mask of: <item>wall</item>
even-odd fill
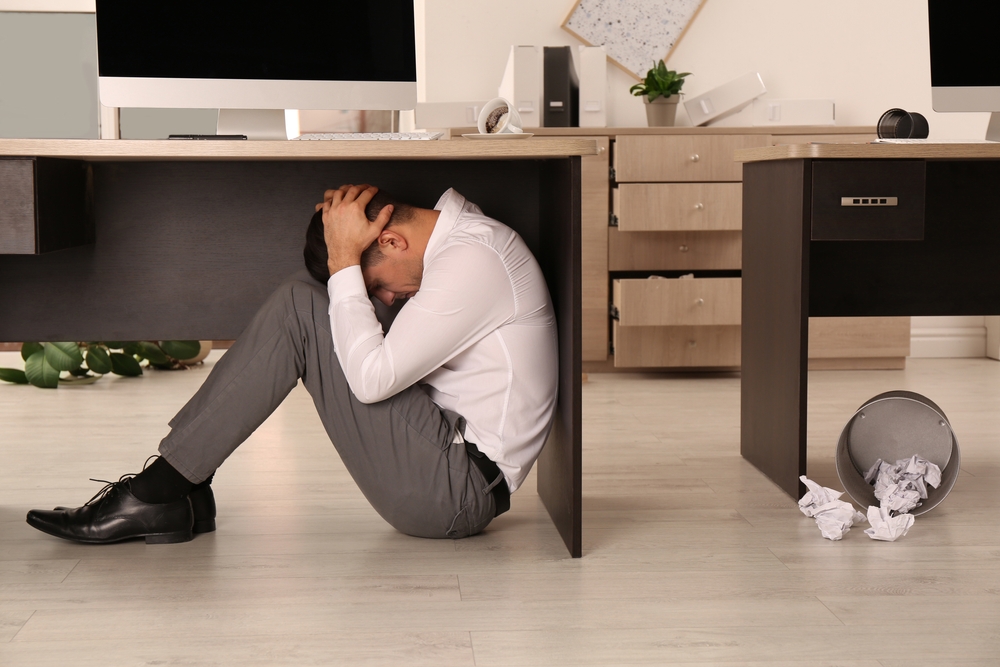
[[[837,123],[843,125],[872,125],[884,110],[896,106],[922,113],[929,118],[932,140],[982,139],[988,114],[936,114],[930,107],[926,4],[918,0],[707,0],[667,64],[675,69],[694,72],[685,89],[690,96],[698,94],[749,71],[760,71],[772,97],[833,98],[837,105]],[[574,4],[572,0],[509,0],[501,5],[480,0],[414,0],[417,9],[419,86],[421,101],[436,102],[485,100],[496,96],[510,44],[574,45],[580,42],[559,27]],[[983,318],[921,318],[913,319],[913,356],[981,356],[987,342]],[[212,112],[165,112],[158,110],[125,110],[121,124],[126,136],[164,136],[168,132],[212,132]],[[640,126],[646,124],[642,102],[627,93],[635,78],[615,67],[609,66],[609,125]],[[96,136],[96,109],[87,99],[75,117],[80,127],[44,135],[23,124],[37,116],[24,113],[16,128],[0,129],[0,136]],[[93,0],[0,0],[0,11],[93,12]],[[0,59],[0,69],[7,67],[8,81],[27,72],[23,52],[35,53],[32,68],[37,68],[49,51],[35,41],[30,48]],[[34,90],[39,95],[69,88],[52,85]],[[93,24],[93,16],[76,16],[66,20]],[[66,108],[65,94],[61,103],[45,104],[45,109]],[[31,71],[34,80],[52,80],[48,74]],[[0,48],[13,46],[13,38],[0,37]],[[5,21],[21,21],[24,15],[0,16]],[[678,124],[688,123],[681,109]]]
[[[916,0],[723,0],[707,0],[667,63],[673,69],[692,72],[684,91],[694,96],[750,71],[759,71],[772,98],[827,98],[836,100],[838,125],[873,125],[884,110],[897,106],[928,116],[933,140],[983,139],[988,114],[937,114],[931,109],[927,35],[926,3]],[[496,4],[479,0],[417,0],[424,10],[425,37],[419,62],[424,62],[423,102],[442,102],[490,99],[496,95],[510,44],[572,45],[581,43],[560,27],[574,0],[509,0],[498,13]],[[609,72],[611,126],[646,125],[642,102],[627,92],[636,79],[612,65]]]
[[[935,113],[931,107],[926,2],[915,0],[707,0],[667,63],[673,69],[692,72],[684,91],[694,96],[750,71],[759,71],[772,98],[833,98],[838,125],[874,125],[884,110],[897,106],[927,116],[933,140],[983,140],[988,114]],[[574,0],[509,0],[501,6],[481,0],[417,0],[424,11],[425,38],[418,62],[424,63],[421,101],[438,102],[487,100],[495,96],[510,44],[569,45],[581,43],[560,27]],[[913,356],[983,356],[986,348],[986,331],[983,317],[941,318],[913,318]],[[609,65],[609,126],[645,126],[643,103],[627,93],[635,78]],[[681,108],[677,124],[690,124]]]
[[[0,136],[8,137],[61,138],[98,138],[98,122],[96,29],[94,14],[49,14],[0,12]]]

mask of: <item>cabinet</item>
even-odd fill
[[[611,284],[609,355],[604,359],[587,359],[590,371],[613,368],[734,368],[740,366],[742,169],[732,158],[734,150],[786,143],[868,141],[875,135],[861,129],[819,128],[807,134],[799,127],[784,135],[769,131],[675,128],[660,130],[661,134],[617,134],[612,144],[608,241],[608,278]],[[811,318],[810,323],[810,368],[902,368],[909,351],[909,317],[892,318]],[[583,328],[596,338],[604,322],[586,323]]]
[[[623,369],[734,369],[740,366],[740,311],[742,248],[742,165],[732,158],[737,149],[812,142],[867,142],[875,138],[875,128],[831,127],[707,128],[532,128],[540,136],[584,136],[598,140],[599,155],[582,157],[583,370],[596,372]],[[816,369],[875,369],[902,368],[909,353],[910,322],[908,317],[878,318],[810,318],[809,366]]]

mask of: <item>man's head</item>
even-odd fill
[[[412,244],[417,218],[422,210],[397,200],[379,190],[366,207],[365,214],[370,221],[375,221],[383,207],[393,205],[392,215],[378,238],[361,255],[361,268],[369,294],[389,305],[397,298],[409,298],[419,289],[422,276],[422,251],[417,253]],[[325,238],[322,209],[314,214],[307,229],[304,257],[306,267],[312,277],[325,285],[330,277],[328,262],[329,256]]]

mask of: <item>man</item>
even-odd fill
[[[458,538],[476,534],[509,505],[509,495],[524,481],[551,428],[556,399],[557,347],[554,313],[540,268],[520,237],[450,189],[431,211],[392,200],[368,185],[346,185],[326,192],[304,254],[313,277],[297,276],[276,290],[186,406],[176,415],[153,463],[136,476],[125,476],[79,509],[30,510],[27,523],[49,534],[81,542],[102,543],[142,537],[150,544],[191,540],[192,533],[214,530],[215,507],[210,485],[215,469],[272,413],[301,378],[347,469],[380,516],[401,532],[426,538]],[[406,299],[387,334],[382,332],[370,296],[387,305]],[[323,242],[315,243],[321,220]]]

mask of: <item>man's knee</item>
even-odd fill
[[[302,270],[285,280],[275,291],[271,296],[271,300],[290,306],[298,311],[306,310],[312,312],[318,308],[324,315],[328,312],[329,304],[329,297],[326,287],[313,279],[306,271]]]

